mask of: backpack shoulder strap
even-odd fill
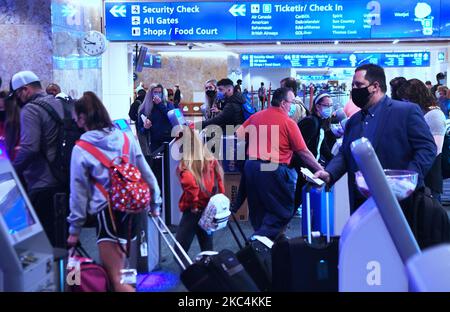
[[[62,105],[64,113],[64,119],[72,119],[72,105],[69,99],[61,98],[57,98],[60,102]]]
[[[123,132],[124,139],[124,143],[122,151],[122,156],[127,163],[129,160],[129,156],[130,144],[128,136]]]
[[[102,163],[105,167],[109,168],[111,164],[111,160],[107,157],[97,148],[92,144],[86,141],[82,140],[77,140],[76,145],[87,151],[89,153]]]
[[[76,145],[87,151],[103,164],[105,167],[109,168],[111,163],[111,159],[110,161],[100,150],[90,143],[86,141],[82,140],[77,140]],[[94,181],[95,185],[108,201],[108,197],[109,199],[108,193],[103,185],[96,181],[92,178],[93,182]]]
[[[45,110],[54,121],[58,123],[62,123],[62,119],[61,118],[58,114],[53,107],[46,102],[38,99],[36,99],[29,103],[30,104],[34,104],[40,107]]]

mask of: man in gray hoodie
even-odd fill
[[[14,168],[19,176],[23,176],[31,202],[50,241],[54,247],[64,247],[65,238],[62,233],[57,233],[55,228],[66,223],[56,225],[56,218],[59,214],[53,204],[54,194],[62,192],[59,182],[52,173],[49,163],[55,159],[57,151],[58,135],[59,128],[55,120],[39,105],[35,104],[36,101],[44,102],[51,106],[62,119],[64,113],[62,103],[51,95],[47,95],[42,88],[39,78],[32,71],[22,71],[13,75],[11,82],[12,90],[22,108],[20,115],[20,124],[21,124],[19,149],[13,163]],[[64,217],[57,221],[64,222]]]

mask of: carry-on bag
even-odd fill
[[[272,249],[272,267],[273,291],[309,291],[313,292],[322,291],[338,291],[338,255],[339,237],[331,237],[330,233],[329,202],[329,192],[326,192],[326,201],[327,231],[325,236],[311,230],[311,217],[309,188],[307,189],[306,197],[307,237],[299,237],[280,241],[276,241]]]
[[[303,188],[302,198],[303,197],[302,204],[303,202],[302,211],[302,235],[305,236],[307,235],[307,211],[306,207],[307,203],[306,196],[308,193],[310,197],[310,205],[312,224],[312,231],[318,231],[322,233],[327,233],[327,226],[329,223],[330,229],[330,233],[334,233],[334,203],[333,205],[334,198],[333,194],[332,189],[324,185],[320,186],[307,183]],[[328,213],[329,213],[330,223],[327,222],[326,209],[326,199],[328,195],[329,206]]]
[[[111,290],[110,282],[107,274],[104,268],[93,260],[81,245],[77,245],[74,249],[69,258],[67,266],[68,271],[66,280],[68,292],[106,292]]]
[[[261,291],[270,291],[272,283],[272,268],[271,241],[266,242],[258,239],[250,240],[246,237],[234,213],[232,213],[233,220],[245,242],[245,247],[241,242],[235,232],[231,223],[227,223],[229,228],[240,249],[236,254],[237,258],[242,264],[255,283]]]
[[[237,258],[233,252],[225,249],[219,252],[213,251],[209,251],[201,252],[196,258],[195,262],[192,261],[186,252],[173,235],[160,217],[151,217],[159,232],[179,264],[183,270],[180,276],[181,281],[188,290],[194,292],[255,292],[259,290],[256,285]],[[175,247],[170,243],[169,238],[174,242]]]

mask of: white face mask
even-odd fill
[[[440,98],[440,95],[439,91],[436,91],[435,94],[435,96],[437,99]]]

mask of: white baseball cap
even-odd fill
[[[20,88],[33,82],[35,82],[40,81],[40,80],[36,74],[31,71],[21,71],[15,74],[14,74],[11,81],[12,91],[15,91]]]

